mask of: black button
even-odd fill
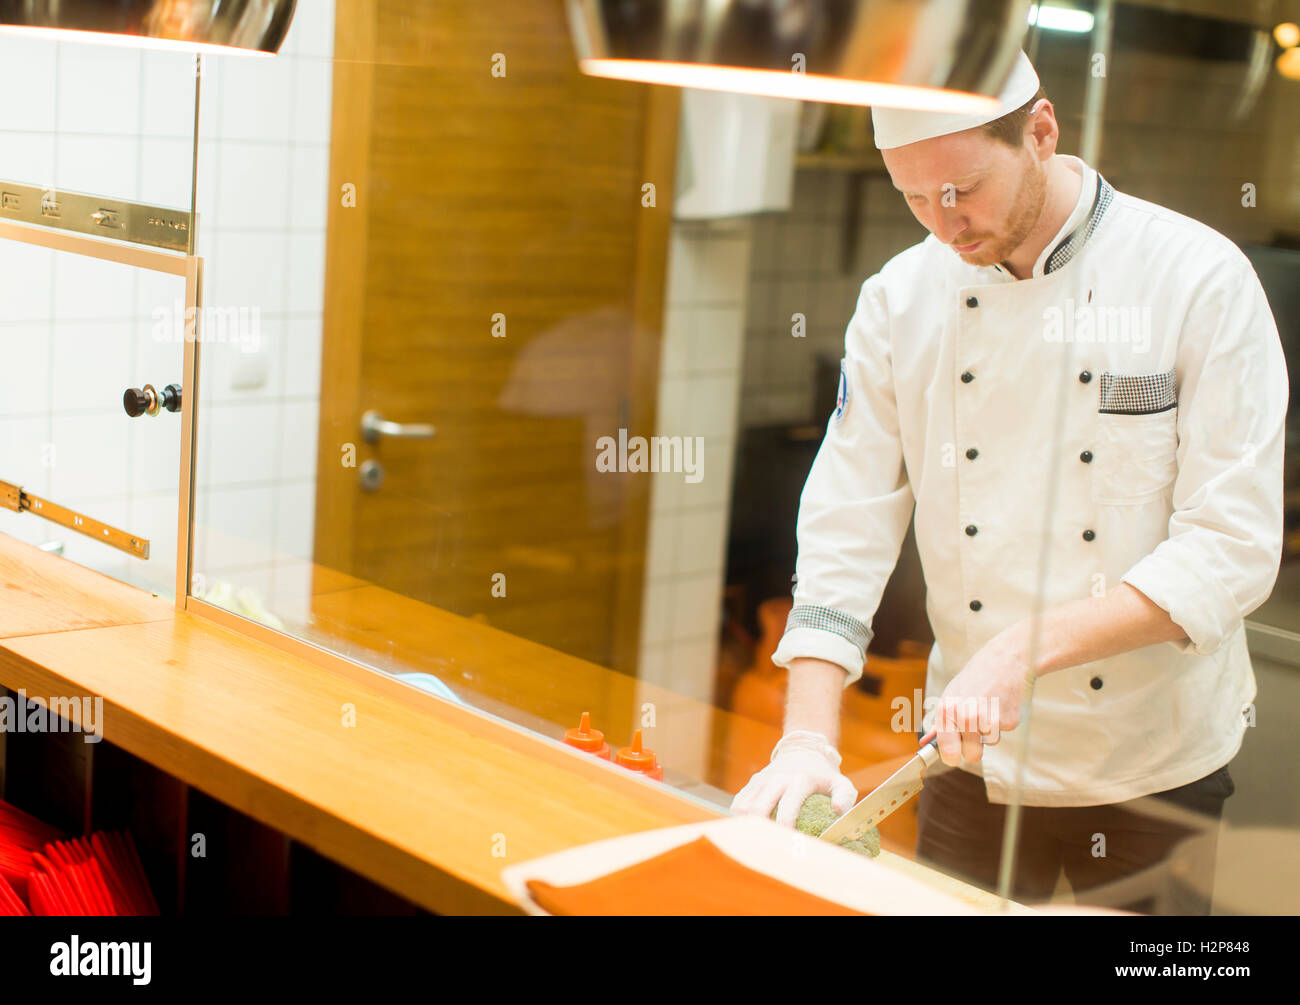
[[[968,536],[975,536],[978,532],[978,528],[974,524],[970,525],[966,525],[965,532]]]
[[[969,605],[970,609],[973,611],[979,611],[982,607],[981,601],[977,600],[972,600]]]
[[[1095,536],[1095,532],[1091,529],[1085,529],[1082,534],[1083,539],[1086,541],[1090,541],[1094,540]]]
[[[1088,450],[1085,450],[1080,453],[1079,458],[1083,463],[1089,463],[1093,460],[1093,456],[1092,452]]]
[[[974,376],[971,372],[967,371],[961,374],[961,379],[963,383],[969,383],[974,380]]]
[[[1079,378],[1080,382],[1086,384],[1090,382],[1092,378],[1091,371],[1085,370],[1080,373]]]
[[[1104,684],[1100,677],[1094,676],[1090,681],[1091,688],[1095,690],[1100,690]]]
[[[974,308],[978,307],[978,299],[973,296],[967,298],[966,303],[967,308]]]
[[[976,459],[979,453],[977,449],[973,448],[969,448],[965,453],[965,455],[968,460],[972,460]]]

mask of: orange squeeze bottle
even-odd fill
[[[611,760],[611,747],[604,739],[604,735],[601,731],[590,728],[590,715],[587,711],[581,714],[579,727],[566,730],[563,742],[602,759]]]
[[[615,756],[616,763],[630,770],[641,773],[652,779],[663,781],[663,766],[658,764],[654,751],[643,747],[642,730],[635,730],[631,746],[620,748]]]

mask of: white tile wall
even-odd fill
[[[206,259],[206,307],[257,311],[259,351],[247,352],[239,340],[204,344],[196,564],[210,589],[223,579],[270,596],[280,570],[287,585],[310,556],[319,383],[333,42],[333,2],[301,3],[282,53],[273,59],[207,55],[201,85],[198,253]],[[0,241],[0,477],[152,538],[152,560],[146,564],[28,515],[0,513],[0,530],[36,543],[63,540],[67,557],[169,596],[173,590],[180,422],[173,416],[128,420],[119,403],[125,387],[181,381],[181,344],[155,340],[156,312],[184,301],[184,284],[177,280]],[[193,56],[0,36],[0,179],[179,207],[190,204],[195,100]]]
[[[796,173],[794,203],[790,212],[759,217],[755,224],[753,257],[749,283],[741,414],[743,427],[827,421],[829,416],[814,414],[816,363],[820,355],[837,361],[843,356],[843,340],[862,282],[895,254],[926,236],[886,176],[869,176],[859,181],[844,172],[801,168]],[[849,217],[849,185],[863,185],[860,215],[856,223],[856,257],[844,267],[840,254]],[[798,312],[806,318],[805,336],[797,339],[792,332],[792,316]]]
[[[712,696],[722,595],[733,454],[736,432],[752,224],[747,220],[676,223],[671,237],[656,435],[704,438],[703,479],[689,484],[681,473],[653,473],[643,601],[639,678],[706,702]]]
[[[200,251],[207,259],[207,306],[257,314],[257,345],[235,340],[205,344],[200,437],[202,457],[197,497],[195,567],[209,593],[225,582],[267,600],[299,588],[302,564],[312,553],[327,208],[333,40],[333,2],[301,3],[282,53],[272,60],[226,57],[208,61],[202,83],[203,111],[200,121]]]

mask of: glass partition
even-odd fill
[[[52,506],[69,511],[64,523],[42,517],[34,504],[22,512],[0,507],[0,530],[170,599],[175,594],[181,431],[180,414],[167,410],[132,418],[124,408],[124,395],[131,389],[182,387],[187,291],[183,264],[172,273],[138,265],[120,242],[106,257],[55,249],[40,234],[74,236],[70,247],[97,243],[66,228],[77,192],[116,208],[135,202],[189,212],[193,180],[195,77],[192,56],[21,38],[0,34],[0,91],[7,95],[0,112],[0,222],[18,226],[0,238],[0,479],[40,500],[40,513],[49,514]]]
[[[338,2],[301,4],[283,54],[269,61],[206,57],[200,118],[199,239],[206,266],[191,581],[192,597],[559,740],[586,714],[612,748],[651,747],[666,784],[723,807],[768,760],[782,732],[788,673],[771,662],[792,620],[800,495],[836,418],[891,400],[878,357],[855,359],[846,393],[836,391],[865,280],[927,235],[872,143],[867,110],[775,103],[598,80],[578,75],[560,4]],[[843,690],[838,743],[843,772],[863,795],[916,753],[925,708],[969,657],[988,632],[1112,590],[1142,555],[1111,543],[1147,534],[1196,497],[1170,481],[1204,430],[1178,424],[1192,409],[1195,320],[1157,316],[1160,359],[1146,354],[1144,298],[1083,252],[1085,302],[1138,310],[1127,341],[1055,337],[1044,324],[1064,286],[1041,283],[1030,322],[991,328],[983,339],[1029,338],[1021,354],[998,342],[945,358],[930,389],[895,387],[898,414],[946,417],[953,430],[928,456],[904,428],[862,446],[873,478],[892,462],[919,503],[914,531],[894,507],[879,605],[839,634],[868,644],[864,674]],[[936,765],[925,790],[879,826],[884,850],[1025,901],[1167,912],[1296,910],[1271,877],[1297,842],[1292,714],[1297,659],[1290,511],[1280,579],[1250,627],[1201,659],[1222,661],[1222,688],[1190,697],[1161,687],[1179,644],[1160,641],[1118,661],[1096,658],[1042,678],[1028,722],[1005,737],[986,781]],[[1207,9],[1100,4],[1093,33],[1035,30],[1025,40],[1060,125],[1059,153],[1084,157],[1111,189],[1205,222],[1239,246],[1257,273],[1288,354],[1295,340],[1296,239],[1300,231],[1293,88],[1267,27]],[[1102,407],[1119,378],[1144,379],[1178,406],[1117,413]],[[989,507],[943,524],[944,495],[988,471],[1005,475],[971,491]],[[975,426],[955,418],[958,395],[1000,385],[1021,411],[988,405]],[[1220,408],[1264,394],[1262,378],[1226,366]],[[923,823],[983,849],[978,869],[922,837]],[[1056,561],[1000,594],[1001,567],[1038,571],[1043,541]],[[1155,829],[1164,842],[1125,867],[1133,833]],[[1150,688],[1139,716],[1104,700]],[[746,128],[762,138],[747,159],[728,156]],[[973,817],[952,810],[964,792],[986,807]],[[1211,718],[1220,732],[1203,748],[1192,734]],[[1070,819],[1069,838],[1044,839],[1057,817]],[[1175,282],[1152,261],[1149,290]],[[997,467],[999,446],[1023,456]],[[974,292],[953,310],[981,309]],[[1170,766],[1160,744],[1184,751]]]
[[[182,427],[179,412],[165,408],[133,417],[124,410],[124,395],[153,385],[158,391],[183,388],[186,278],[22,243],[0,233],[0,341],[5,360],[0,386],[0,478],[37,498],[22,512],[0,508],[0,531],[169,599],[175,596]],[[48,517],[51,505],[71,511],[71,523]],[[89,532],[87,520],[110,526]]]

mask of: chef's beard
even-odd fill
[[[982,240],[981,246],[968,254],[957,252],[963,262],[976,266],[996,265],[1005,261],[1025,242],[1041,215],[1046,199],[1046,170],[1043,164],[1026,152],[1027,169],[1012,205],[1005,232],[995,238],[965,237],[953,243],[968,245]]]

